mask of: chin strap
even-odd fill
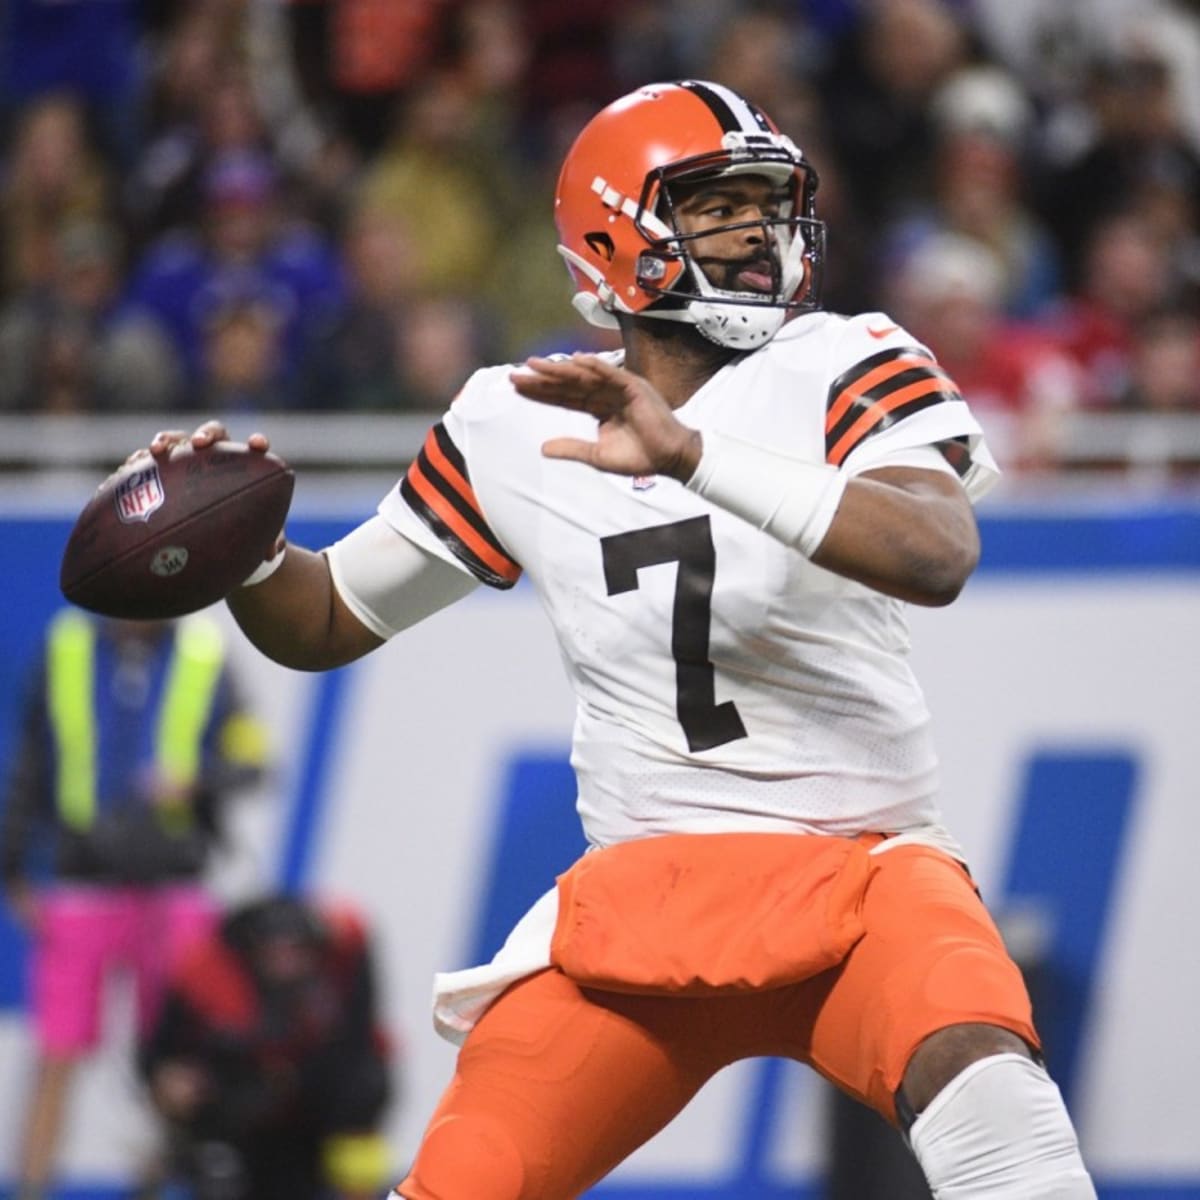
[[[785,308],[751,306],[726,302],[692,301],[686,305],[687,316],[702,335],[719,346],[737,350],[752,350],[769,342],[784,324],[787,312]]]

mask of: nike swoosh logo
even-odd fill
[[[899,326],[892,324],[881,328],[867,327],[868,334],[874,338],[881,339],[898,330]]]

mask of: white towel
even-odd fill
[[[436,974],[434,982],[434,1026],[439,1035],[459,1046],[486,1010],[503,991],[513,983],[550,966],[550,948],[558,911],[557,888],[552,888],[541,896],[516,925],[490,963],[457,971]]]

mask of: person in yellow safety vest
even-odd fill
[[[216,926],[219,907],[202,880],[205,866],[221,835],[220,808],[232,792],[258,779],[266,766],[266,730],[244,705],[229,669],[220,628],[203,614],[172,622],[130,622],[99,618],[69,607],[56,614],[48,626],[43,653],[32,678],[0,823],[0,870],[10,910],[30,934],[29,994],[38,1058],[18,1162],[19,1200],[41,1200],[50,1184],[72,1068],[98,1044],[104,981],[122,966],[134,973],[139,1029],[150,1029],[160,1005],[166,975],[187,945]]]

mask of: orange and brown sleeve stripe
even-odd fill
[[[962,397],[953,382],[925,350],[916,347],[888,349],[861,361],[838,378],[829,390],[825,434],[826,462],[838,466],[867,438],[928,407],[945,402],[962,402]]]
[[[401,494],[410,507],[469,570],[484,583],[502,589],[513,587],[521,573],[521,567],[507,552],[489,526],[471,484],[465,460],[440,421],[430,431],[421,450],[400,484]]]

